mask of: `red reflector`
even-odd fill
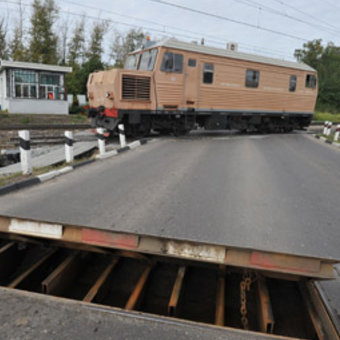
[[[106,108],[105,109],[104,113],[107,117],[111,117],[116,118],[118,117],[118,110],[115,108],[110,109]]]
[[[251,255],[250,260],[250,264],[259,267],[270,269],[277,269],[293,271],[300,272],[316,272],[320,271],[320,260],[314,259],[300,258],[292,257],[287,255],[279,254],[271,254],[253,251]]]
[[[91,229],[82,229],[82,241],[86,243],[107,246],[112,246],[125,248],[136,249],[138,246],[139,241],[139,237],[134,235],[120,234]]]

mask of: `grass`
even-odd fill
[[[332,133],[328,136],[327,136],[322,133],[318,133],[320,134],[316,134],[316,136],[321,137],[327,138],[325,139],[329,141],[331,142],[334,142],[334,135],[336,134]],[[336,143],[340,143],[340,138],[335,142]]]
[[[72,124],[87,123],[87,116],[84,114],[60,115],[35,114],[9,114],[3,111],[0,111],[0,126],[21,124],[29,126],[35,124]]]
[[[64,162],[56,165],[52,165],[40,168],[33,168],[32,174],[28,175],[23,175],[21,172],[7,175],[0,176],[0,187],[18,182],[27,179],[55,170],[57,170],[67,166],[71,166],[86,160],[92,159],[94,157],[93,155],[89,157],[84,157],[75,159],[73,163],[68,163]]]
[[[317,111],[314,113],[313,120],[318,121],[323,121],[321,122],[329,121],[333,123],[340,123],[340,113],[335,113],[321,112]]]

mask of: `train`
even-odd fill
[[[306,128],[311,122],[314,111],[318,90],[317,71],[304,63],[283,60],[239,52],[233,43],[231,48],[222,49],[181,41],[171,37],[157,43],[149,42],[136,51],[129,53],[122,69],[115,68],[91,73],[87,82],[87,93],[89,100],[88,115],[94,127],[102,127],[111,132],[115,131],[119,123],[123,123],[127,135],[146,135],[152,131],[182,135],[196,128],[204,128],[208,130],[221,129],[234,129],[242,131],[283,132]]]

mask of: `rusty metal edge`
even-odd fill
[[[128,232],[110,231],[78,226],[63,225],[63,230],[59,241],[98,246],[98,243],[88,240],[84,241],[82,237],[83,231],[94,230],[111,235],[113,241],[109,244],[100,244],[101,247],[106,248],[129,250],[129,251],[162,256],[167,256],[227,265],[237,267],[259,270],[263,272],[270,272],[321,279],[334,279],[333,265],[340,261],[337,259],[320,258],[298,255],[285,254],[258,250],[232,247],[193,241],[176,240],[174,243],[179,245],[179,249],[183,246],[184,251],[173,252],[169,252],[169,244],[174,245],[173,239],[149,235],[145,235]],[[290,260],[287,262],[302,261],[303,267],[290,269],[281,266],[275,267],[268,267],[251,263],[251,254],[255,252],[273,257],[278,256]],[[50,224],[50,221],[41,221],[24,219],[8,216],[0,216],[0,232],[49,239],[56,239],[47,235],[36,234],[18,231],[10,231],[9,227],[13,219],[25,222],[45,223]],[[319,271],[310,272],[306,271],[304,267],[306,261],[319,261],[320,265]],[[228,260],[227,252],[231,252],[235,255]],[[131,239],[131,243],[126,241]]]

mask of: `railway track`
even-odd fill
[[[82,123],[83,124],[28,124],[22,124],[4,125],[0,125],[0,131],[5,131],[20,130],[24,129],[25,130],[76,130],[87,129],[91,128],[91,125]]]
[[[310,291],[312,281],[297,277],[290,279],[254,270],[246,271],[240,268],[175,258],[157,256],[122,250],[79,245],[68,243],[12,235],[0,233],[0,286],[82,301],[106,308],[120,308],[209,324],[287,336],[295,338],[316,339],[322,330],[320,325],[315,321],[315,305],[312,306]],[[321,301],[312,301],[319,305]]]

